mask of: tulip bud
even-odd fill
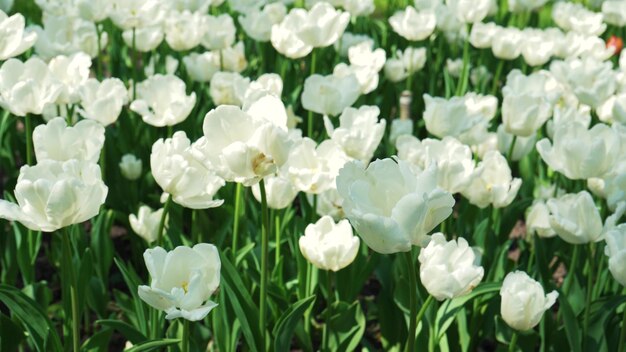
[[[358,252],[360,242],[359,238],[353,235],[352,228],[348,220],[341,220],[336,225],[330,216],[323,216],[314,224],[310,224],[306,227],[304,236],[300,237],[299,242],[300,251],[306,259],[319,269],[337,271],[347,266],[353,262]]]
[[[142,168],[142,160],[137,158],[132,153],[123,155],[119,164],[120,170],[123,176],[127,179],[132,181],[137,179],[141,176]]]
[[[149,207],[144,205],[140,207],[137,215],[133,214],[129,215],[129,222],[134,232],[142,238],[149,244],[157,240],[160,223],[163,213],[163,208],[154,211]],[[166,229],[169,215],[166,215],[165,225]]]
[[[149,305],[159,310],[165,311],[167,320],[182,318],[192,321],[202,320],[217,304],[209,299],[219,285],[221,264],[218,252],[215,246],[207,243],[201,243],[193,247],[179,246],[168,252],[160,247],[147,249],[144,253],[144,259],[151,278],[150,286],[142,285],[138,288],[139,297]]]
[[[464,238],[460,237],[457,241],[453,240],[447,242],[442,233],[436,233],[432,235],[431,240],[427,247],[421,249],[418,259],[420,263],[420,279],[430,295],[441,301],[445,299],[450,299],[464,295],[470,292],[481,280],[484,274],[484,269],[479,264],[480,259],[475,253]]]
[[[505,278],[500,291],[501,299],[501,314],[504,321],[511,327],[520,331],[526,331],[531,329],[539,323],[545,311],[553,305],[558,297],[558,293],[554,290],[546,295],[542,286],[536,281],[531,278],[523,271],[516,271],[508,274]]]

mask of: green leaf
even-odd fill
[[[286,351],[290,349],[293,333],[298,323],[302,318],[304,312],[311,308],[315,301],[316,295],[311,296],[298,301],[288,308],[279,319],[276,324],[273,332],[274,336],[274,351]]]
[[[96,323],[116,330],[120,332],[124,337],[132,343],[137,344],[146,341],[147,337],[139,331],[129,324],[123,321],[119,320],[109,319],[104,320],[100,320],[96,321]]]
[[[234,266],[228,258],[229,251],[226,251],[221,257],[222,270],[221,277],[225,295],[229,304],[233,309],[237,318],[241,324],[243,334],[249,348],[253,351],[266,350],[262,343],[262,339],[261,332],[258,325],[260,314],[258,309]]]
[[[564,325],[566,336],[570,346],[571,352],[581,352],[581,329],[578,322],[576,315],[575,315],[569,302],[566,295],[563,294],[563,292],[559,292],[560,297],[564,297],[561,299],[559,299],[559,308],[562,313]]]
[[[23,293],[17,289],[8,285],[0,284],[0,301],[4,303],[9,309],[14,317],[21,321],[29,335],[37,351],[45,352],[49,350],[58,351],[62,351],[61,343],[54,327],[45,314],[37,304]]]
[[[464,306],[468,302],[479,296],[490,294],[500,291],[501,283],[480,283],[471,293],[451,300],[446,300],[440,307],[436,315],[435,324],[437,340],[441,339],[454,320],[456,315]]]
[[[586,338],[587,342],[586,347],[594,351],[601,350],[601,346],[607,347],[606,335],[607,331],[607,324],[616,313],[617,308],[626,301],[626,296],[622,295],[623,296],[616,296],[604,297],[592,303],[590,309],[590,323]]]
[[[141,282],[138,276],[135,271],[131,267],[127,267],[123,262],[115,258],[114,260],[120,271],[126,284],[127,285],[132,296],[133,303],[137,321],[138,327],[144,334],[148,334],[148,328],[147,323],[146,312],[145,307],[138,295],[138,288]]]
[[[351,304],[344,302],[336,302],[332,304],[332,315],[329,322],[330,326],[329,343],[331,350],[336,351],[351,351],[355,350],[364,334],[366,326],[365,317],[361,308],[359,300]]]
[[[181,339],[162,339],[160,340],[154,340],[135,345],[131,348],[125,351],[128,352],[142,352],[155,350],[160,349],[164,347],[171,346],[180,343]]]
[[[81,348],[81,350],[88,352],[95,351],[104,352],[109,350],[109,345],[113,331],[114,330],[106,328],[95,333],[84,342]]]
[[[20,325],[13,321],[7,316],[1,313],[0,314],[0,351],[18,351],[18,349],[25,336],[23,330]]]

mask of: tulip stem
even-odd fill
[[[428,295],[428,297],[424,303],[417,314],[416,321],[416,326],[418,325],[421,320],[430,304],[433,302],[434,298],[432,295]]]
[[[327,280],[327,304],[326,319],[325,330],[323,336],[323,346],[322,351],[330,351],[329,340],[329,335],[332,330],[331,326],[332,308],[333,301],[332,296],[333,298],[332,281],[332,274],[333,274],[331,270],[327,270],[326,274]]]
[[[235,193],[235,206],[234,213],[233,228],[232,251],[235,256],[237,253],[238,246],[239,228],[240,223],[241,201],[241,195],[243,186],[239,183],[237,183]]]
[[[626,305],[624,308],[622,323],[622,326],[620,336],[619,343],[617,351],[624,351],[626,347]]]
[[[181,342],[181,352],[188,352],[189,350],[190,329],[190,324],[188,320],[187,319],[183,319],[183,334]]]
[[[134,79],[133,80],[132,95],[132,99],[136,101],[136,88],[138,77],[138,63],[136,62],[137,58],[136,39],[136,28],[132,27],[132,55],[131,59]]]
[[[416,326],[417,322],[416,318],[417,312],[417,292],[416,294],[417,281],[415,268],[411,251],[405,252],[406,265],[407,264],[409,275],[409,291],[410,305],[409,328],[407,338],[407,343],[404,351],[410,352],[414,351],[415,340],[416,332]]]
[[[509,348],[508,351],[510,352],[514,352],[516,349],[517,342],[518,338],[518,336],[517,332],[514,331],[509,344]]]
[[[25,124],[26,149],[26,162],[29,166],[33,164],[33,152],[32,129],[32,116],[27,114],[24,118]]]
[[[72,347],[75,352],[79,351],[80,330],[79,327],[80,322],[79,315],[76,279],[72,261],[73,256],[70,242],[71,230],[61,232],[62,242],[62,251],[63,255],[62,262],[62,270],[63,274],[62,277],[69,282],[63,287],[69,288],[71,307]]]
[[[266,332],[267,285],[268,277],[268,242],[269,222],[267,200],[264,179],[260,180],[260,187],[262,211],[261,251],[261,265],[260,310],[260,329],[263,337],[262,340],[263,344],[262,349],[265,349],[267,339]]]
[[[575,277],[575,267],[576,267],[579,255],[579,245],[574,245],[574,248],[572,258],[569,266],[567,269],[567,274],[563,287],[563,292],[568,296],[569,292],[572,282],[573,278],[574,275]]]
[[[509,147],[509,149],[506,157],[509,162],[512,162],[512,158],[514,149],[517,139],[517,135],[513,135],[513,138]]]
[[[164,205],[163,212],[160,220],[159,225],[157,236],[157,245],[162,247],[163,243],[163,234],[165,226],[165,223],[168,211],[171,205],[172,199],[172,195],[170,194],[167,199]]]
[[[460,79],[456,92],[456,96],[460,96],[464,95],[467,89],[469,77],[470,63],[469,42],[469,38],[466,38],[463,49],[463,67],[461,72]],[[471,24],[467,24],[468,34],[471,30]]]
[[[491,95],[496,95],[498,90],[500,77],[502,75],[503,67],[504,69],[505,60],[499,59],[498,61],[498,65],[493,79]]]
[[[594,259],[594,247],[593,242],[589,244],[588,250],[589,248],[588,262],[587,285],[585,311],[583,325],[583,336],[586,336],[587,334],[589,323],[589,316],[591,305],[591,301],[593,289]]]

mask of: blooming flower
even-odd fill
[[[552,228],[558,236],[568,243],[579,244],[594,242],[601,240],[603,229],[602,220],[593,200],[590,194],[586,191],[582,191],[576,194],[567,194],[557,198],[548,200],[547,205],[550,211],[550,216],[549,220]]]
[[[168,252],[161,247],[149,248],[144,253],[144,259],[151,278],[150,286],[142,285],[138,287],[138,293],[140,298],[152,307],[166,312],[166,319],[183,318],[192,321],[202,320],[217,304],[209,300],[219,285],[221,264],[216,246],[202,242],[193,247],[179,246]]]
[[[530,330],[539,323],[545,311],[549,309],[556,301],[558,294],[555,290],[546,295],[543,289],[539,283],[528,276],[525,272],[520,271],[516,271],[508,274],[505,278],[500,291],[501,301],[501,314],[503,319],[508,325],[517,330],[522,331]]]
[[[154,211],[149,207],[144,205],[139,208],[137,215],[133,214],[129,214],[129,222],[133,231],[142,238],[149,244],[157,241],[160,223],[164,209],[162,208]],[[165,227],[167,227],[169,216],[166,214]]]
[[[413,6],[407,6],[404,11],[399,11],[389,18],[389,23],[394,31],[406,39],[412,41],[417,41],[424,40],[432,34],[436,26],[436,18],[434,10],[429,10],[417,11]]]
[[[431,168],[417,176],[412,172],[407,162],[385,159],[372,162],[366,169],[361,161],[348,162],[340,171],[337,180],[337,191],[344,200],[342,205],[346,215],[360,236],[370,248],[377,252],[385,254],[411,250],[411,245],[424,246],[428,240],[427,233],[450,215],[454,204],[454,198],[448,193],[436,187],[436,168]]]
[[[121,112],[123,107],[128,101],[128,97],[127,90],[122,81],[116,78],[108,78],[99,83],[96,79],[89,79],[80,87],[78,92],[81,106],[78,111],[84,118],[97,121],[105,126],[112,124],[116,122]]]
[[[317,74],[309,76],[305,81],[301,98],[303,107],[314,112],[325,115],[338,115],[346,108],[355,103],[360,94],[358,81],[354,75],[349,75],[344,77],[340,77],[333,75],[324,76]]]
[[[358,252],[360,242],[359,238],[353,235],[352,228],[347,220],[341,220],[336,224],[330,216],[322,216],[316,223],[308,225],[305,229],[305,235],[299,238],[299,247],[302,254],[306,259],[319,269],[337,271],[347,266],[353,262]]]
[[[138,84],[136,89],[137,95],[137,99],[132,102],[130,106],[131,110],[141,115],[144,122],[157,127],[171,126],[184,121],[191,112],[196,102],[196,96],[194,92],[187,96],[184,81],[173,75],[165,75],[157,74]]]
[[[0,38],[3,38],[0,44],[0,60],[5,60],[20,55],[34,45],[38,35],[34,32],[24,31],[25,19],[23,15],[17,13],[9,17],[6,13],[0,10]]]
[[[615,280],[619,282],[622,286],[626,286],[626,224],[622,224],[606,232],[606,241],[605,254],[609,257],[608,264],[609,269]]]
[[[60,161],[45,159],[32,166],[25,165],[20,170],[15,190],[15,196],[17,204],[0,199],[0,217],[12,221],[18,221],[31,230],[38,231],[52,232],[70,225],[83,222],[90,219],[98,214],[100,206],[104,203],[108,190],[101,178],[101,171],[98,165],[87,161],[81,161],[74,159],[66,161]]]
[[[132,181],[137,179],[141,177],[142,169],[142,160],[137,158],[134,154],[124,154],[121,159],[119,164],[120,170],[123,176],[127,179]]]
[[[420,280],[430,295],[440,301],[457,297],[464,295],[472,291],[482,279],[484,274],[484,269],[479,265],[480,257],[475,254],[474,250],[470,247],[465,239],[461,237],[456,240],[446,241],[445,236],[441,233],[436,233],[431,236],[429,244],[425,247],[421,249],[418,259],[420,263]]]
[[[96,122],[91,120],[84,120],[80,121],[73,126],[68,127],[64,118],[60,117],[56,117],[44,125],[40,125],[35,128],[33,132],[33,141],[35,154],[38,162],[45,160],[49,160],[64,161],[74,159],[93,163],[97,163],[105,140],[105,131],[103,126]]]
[[[335,129],[329,119],[325,117],[325,125],[327,133],[332,140],[342,147],[342,148],[349,157],[360,160],[366,163],[370,161],[384,134],[386,124],[385,120],[379,120],[380,109],[375,106],[362,106],[358,109],[349,107],[345,109],[339,117],[340,126]]]
[[[511,170],[505,158],[498,151],[489,151],[484,155],[483,159],[476,168],[469,184],[461,193],[473,204],[481,208],[484,208],[491,204],[494,208],[500,208],[508,206],[516,196],[522,184],[522,179],[512,177]]]

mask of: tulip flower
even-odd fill
[[[130,154],[123,155],[119,164],[120,171],[125,178],[131,181],[137,180],[141,177],[142,169],[142,160],[137,158],[134,154]]]
[[[370,161],[376,149],[382,140],[386,124],[385,120],[377,120],[381,110],[375,106],[362,106],[358,109],[349,107],[345,109],[339,117],[340,126],[335,129],[329,119],[325,117],[325,123],[326,131],[331,140],[335,141],[344,151],[349,157],[360,160],[366,163]]]
[[[547,205],[550,211],[550,216],[549,221],[552,228],[556,233],[560,237],[565,241],[572,244],[581,244],[598,241],[602,239],[603,225],[600,214],[590,194],[586,190],[575,194],[567,194],[555,199],[551,199],[547,201]]]
[[[303,107],[308,110],[324,115],[329,115],[334,116],[338,115],[346,108],[354,104],[360,95],[359,83],[355,75],[350,75],[343,77],[332,75],[325,76],[314,74],[305,79],[304,87],[301,98]]]
[[[172,11],[165,21],[165,40],[172,49],[176,51],[184,51],[192,49],[199,45],[208,29],[208,16],[197,12],[190,13],[189,11],[179,12]]]
[[[268,176],[264,178],[268,208],[273,209],[283,209],[292,205],[294,200],[298,194],[298,190],[287,176],[279,173],[275,176]],[[259,203],[262,202],[259,183],[252,186],[252,194]]]
[[[520,271],[516,271],[508,274],[505,278],[500,291],[501,301],[501,314],[504,321],[513,328],[519,331],[526,331],[531,329],[539,323],[545,311],[553,306],[559,294],[555,291],[545,294],[544,290],[539,283],[528,276],[525,272]]]
[[[110,17],[114,24],[124,30],[149,27],[161,23],[166,16],[166,12],[161,1],[157,0],[112,0],[112,9]]]
[[[591,106],[592,108],[596,108],[608,99],[615,91],[617,87],[615,74],[612,69],[612,64],[609,62],[604,62],[592,57],[588,57],[584,59],[569,59],[565,61],[553,61],[550,66],[550,70],[555,77],[561,82],[572,89],[572,90],[581,103]]]
[[[420,278],[423,285],[427,289],[428,293],[440,301],[457,297],[464,295],[472,291],[482,279],[484,274],[484,269],[479,264],[480,258],[468,244],[465,239],[461,237],[456,240],[446,241],[445,236],[441,233],[436,233],[431,236],[431,240],[428,245],[420,250],[419,258],[420,266]]]
[[[3,38],[2,43],[0,43],[0,60],[5,60],[20,55],[33,46],[37,38],[37,33],[29,31],[24,31],[25,23],[25,17],[21,14],[17,13],[9,17],[4,11],[0,10],[0,37]]]
[[[544,200],[536,199],[531,206],[527,210],[525,219],[527,232],[530,236],[535,233],[540,237],[552,237],[556,236],[556,232],[552,228],[550,224],[550,211]]]
[[[272,26],[281,22],[287,14],[287,7],[281,2],[277,2],[275,3],[270,3],[263,6],[262,10],[256,9],[249,11],[238,17],[238,20],[247,35],[253,39],[260,42],[266,42],[270,40],[272,31]]]
[[[626,8],[624,4],[623,0],[610,0],[602,2],[602,9],[601,7],[604,22],[611,24],[618,27],[622,27],[626,26]]]
[[[428,38],[433,32],[436,26],[436,20],[435,11],[429,10],[417,11],[413,6],[407,6],[404,11],[399,11],[389,18],[389,22],[393,30],[405,39],[412,41],[419,41]]]
[[[201,243],[193,247],[179,246],[168,252],[160,247],[147,249],[144,253],[145,263],[151,278],[150,286],[144,285],[139,286],[138,291],[139,297],[149,305],[166,313],[166,319],[183,318],[190,321],[202,320],[217,304],[210,300],[210,296],[215,292],[219,285],[221,263],[218,252],[215,246],[207,243]]]
[[[512,203],[518,192],[522,184],[522,180],[518,178],[513,178],[511,170],[505,158],[498,151],[490,151],[485,154],[483,159],[476,168],[469,184],[461,193],[473,204],[481,208],[491,205],[496,208],[500,208],[505,207]]]
[[[353,235],[352,228],[347,220],[341,220],[336,224],[330,216],[322,216],[316,223],[308,225],[305,230],[305,235],[299,238],[299,247],[303,256],[316,267],[323,270],[328,270],[337,271],[351,264],[354,260],[358,252],[360,242],[359,238]]]
[[[155,50],[163,41],[165,37],[165,34],[162,26],[158,25],[154,25],[150,26],[125,30],[122,34],[123,42],[129,47],[134,48],[134,50],[141,52],[149,52]]]
[[[215,73],[220,72],[220,57],[219,52],[214,52],[209,51],[202,53],[197,53],[193,52],[185,56],[182,60],[186,71],[193,81],[202,82],[209,82]]]
[[[366,169],[362,162],[358,161],[349,162],[341,169],[337,178],[337,190],[344,200],[342,205],[347,216],[359,235],[372,250],[384,254],[409,251],[412,245],[423,246],[429,241],[428,233],[451,214],[454,199],[450,194],[436,187],[437,169],[433,167],[416,176],[412,171],[408,163],[391,159],[375,160]]]
[[[233,45],[234,41],[235,41],[236,29],[233,19],[229,14],[222,14],[218,16],[207,16],[205,20],[207,30],[206,30],[201,43],[206,49],[213,50],[219,50],[227,48]]]
[[[130,105],[131,110],[140,114],[145,122],[156,127],[172,126],[185,120],[191,112],[196,102],[196,95],[194,91],[190,95],[186,95],[186,89],[184,81],[173,75],[165,75],[157,74],[138,84],[137,85],[137,98]]]
[[[603,21],[603,14],[591,11],[581,4],[566,2],[559,2],[554,4],[552,15],[554,22],[562,29],[566,31],[572,31],[588,35],[592,35],[599,36],[605,31],[607,26]]]
[[[245,96],[245,95],[250,83],[250,79],[242,77],[240,74],[233,72],[217,72],[211,77],[210,84],[209,93],[215,105],[233,105],[242,106]]]
[[[9,110],[13,114],[19,116],[24,116],[27,114],[41,114],[45,105],[54,103],[62,92],[63,88],[63,84],[54,77],[45,63],[40,59],[36,57],[32,57],[24,63],[16,59],[10,59],[3,63],[0,69],[0,107]]]
[[[97,121],[105,126],[115,123],[120,115],[123,107],[128,101],[128,95],[127,90],[122,81],[116,78],[108,78],[99,83],[96,79],[88,79],[79,89],[79,94],[81,107],[77,110],[84,118]]]
[[[33,132],[33,139],[35,154],[38,161],[48,160],[65,161],[73,159],[94,163],[98,162],[105,139],[105,131],[103,126],[96,122],[91,120],[82,120],[75,125],[68,127],[64,118],[58,117],[51,120],[46,124],[37,126]]]
[[[142,238],[149,244],[157,241],[160,223],[164,210],[163,208],[154,211],[149,207],[144,205],[139,208],[137,215],[133,214],[129,215],[129,222],[133,231]],[[168,217],[167,214],[164,223],[164,225],[167,229]]]
[[[37,35],[37,40],[35,44],[35,50],[39,56],[47,60],[59,55],[64,55],[68,56],[82,51],[94,59],[98,54],[98,47],[102,48],[106,46],[108,39],[107,32],[102,33],[99,39],[100,42],[98,46],[98,37],[96,26],[93,22],[87,21],[77,16],[65,13],[56,15],[43,17],[43,28],[37,26],[33,26],[33,30]]]
[[[40,160],[35,166],[23,166],[20,171],[15,190],[16,204],[0,199],[0,217],[12,221],[18,221],[31,230],[38,231],[52,232],[70,225],[83,222],[97,215],[108,193],[108,188],[102,181],[100,168],[97,164],[74,159],[66,161],[47,160]]]
[[[204,156],[202,152],[202,141],[191,144],[184,131],[177,131],[172,137],[165,140],[159,139],[153,145],[150,160],[152,175],[161,188],[172,196],[173,201],[185,207],[193,209],[203,209],[221,206],[224,200],[214,200],[213,198],[217,192],[225,183],[223,179],[215,174],[214,170],[207,167],[204,163]]]

